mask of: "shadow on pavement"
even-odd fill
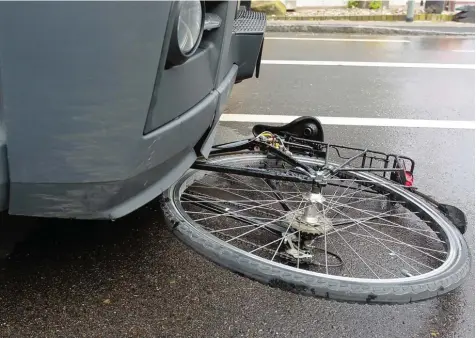
[[[157,226],[162,223],[162,212],[157,208],[147,206],[118,221],[85,221],[42,219],[2,215],[0,230],[0,252],[2,256],[0,260],[0,336],[38,334],[54,334],[62,323],[72,325],[72,320],[76,320],[79,328],[88,318],[87,312],[94,312],[110,303],[116,291],[135,293],[138,287],[134,282],[134,275],[138,276],[142,284],[146,273],[141,267],[149,266],[154,257],[147,257],[147,251],[160,245],[163,249],[167,249],[167,238],[159,238],[159,232],[166,233]],[[90,318],[93,322],[100,317]],[[103,315],[102,322],[108,317]]]

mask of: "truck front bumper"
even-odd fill
[[[220,85],[218,89],[212,92],[198,104],[173,121],[143,137],[142,144],[138,150],[143,153],[141,166],[147,169],[125,180],[108,182],[60,183],[10,183],[9,214],[62,218],[95,219],[117,219],[133,211],[157,197],[183,174],[193,163],[197,157],[197,153],[208,153],[213,143],[213,137],[218,121],[236,78],[238,68],[235,64]],[[205,138],[206,142],[198,143]],[[203,131],[207,131],[207,135],[203,135]]]

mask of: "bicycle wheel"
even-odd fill
[[[449,292],[461,284],[470,269],[470,255],[464,238],[434,207],[400,186],[370,173],[353,171],[339,172],[328,181],[318,194],[312,193],[312,189],[308,184],[191,169],[163,195],[161,204],[167,220],[176,235],[194,249],[220,265],[268,285],[304,294],[345,301],[375,303],[407,303],[426,299]],[[290,169],[282,162],[268,158],[262,153],[250,152],[209,158],[209,162],[232,167],[271,168],[285,172]],[[308,157],[294,156],[299,161],[316,169],[323,164],[320,160]]]

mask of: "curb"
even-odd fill
[[[275,20],[296,21],[323,21],[328,20],[361,21],[405,21],[406,15],[362,15],[340,16],[268,16],[267,20],[271,21]],[[451,14],[414,14],[414,21],[425,21],[440,22],[453,21],[453,15]]]
[[[387,27],[369,26],[355,26],[333,25],[315,23],[309,24],[293,24],[288,21],[286,24],[276,23],[273,24],[272,20],[267,22],[266,32],[294,32],[317,33],[331,33],[354,34],[394,35],[427,36],[470,36],[474,37],[475,33],[465,32],[449,32],[420,29],[407,29]]]

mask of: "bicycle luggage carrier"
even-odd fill
[[[340,145],[300,138],[290,135],[285,135],[285,139],[290,150],[299,150],[310,156],[316,156],[325,160],[325,165],[329,165],[329,163],[342,164],[342,160],[346,162],[350,160],[349,167],[339,169],[342,171],[369,171],[382,176],[382,177],[407,186],[411,186],[413,182],[413,174],[415,167],[415,161],[409,157],[395,154],[388,154],[380,151],[364,149]]]

